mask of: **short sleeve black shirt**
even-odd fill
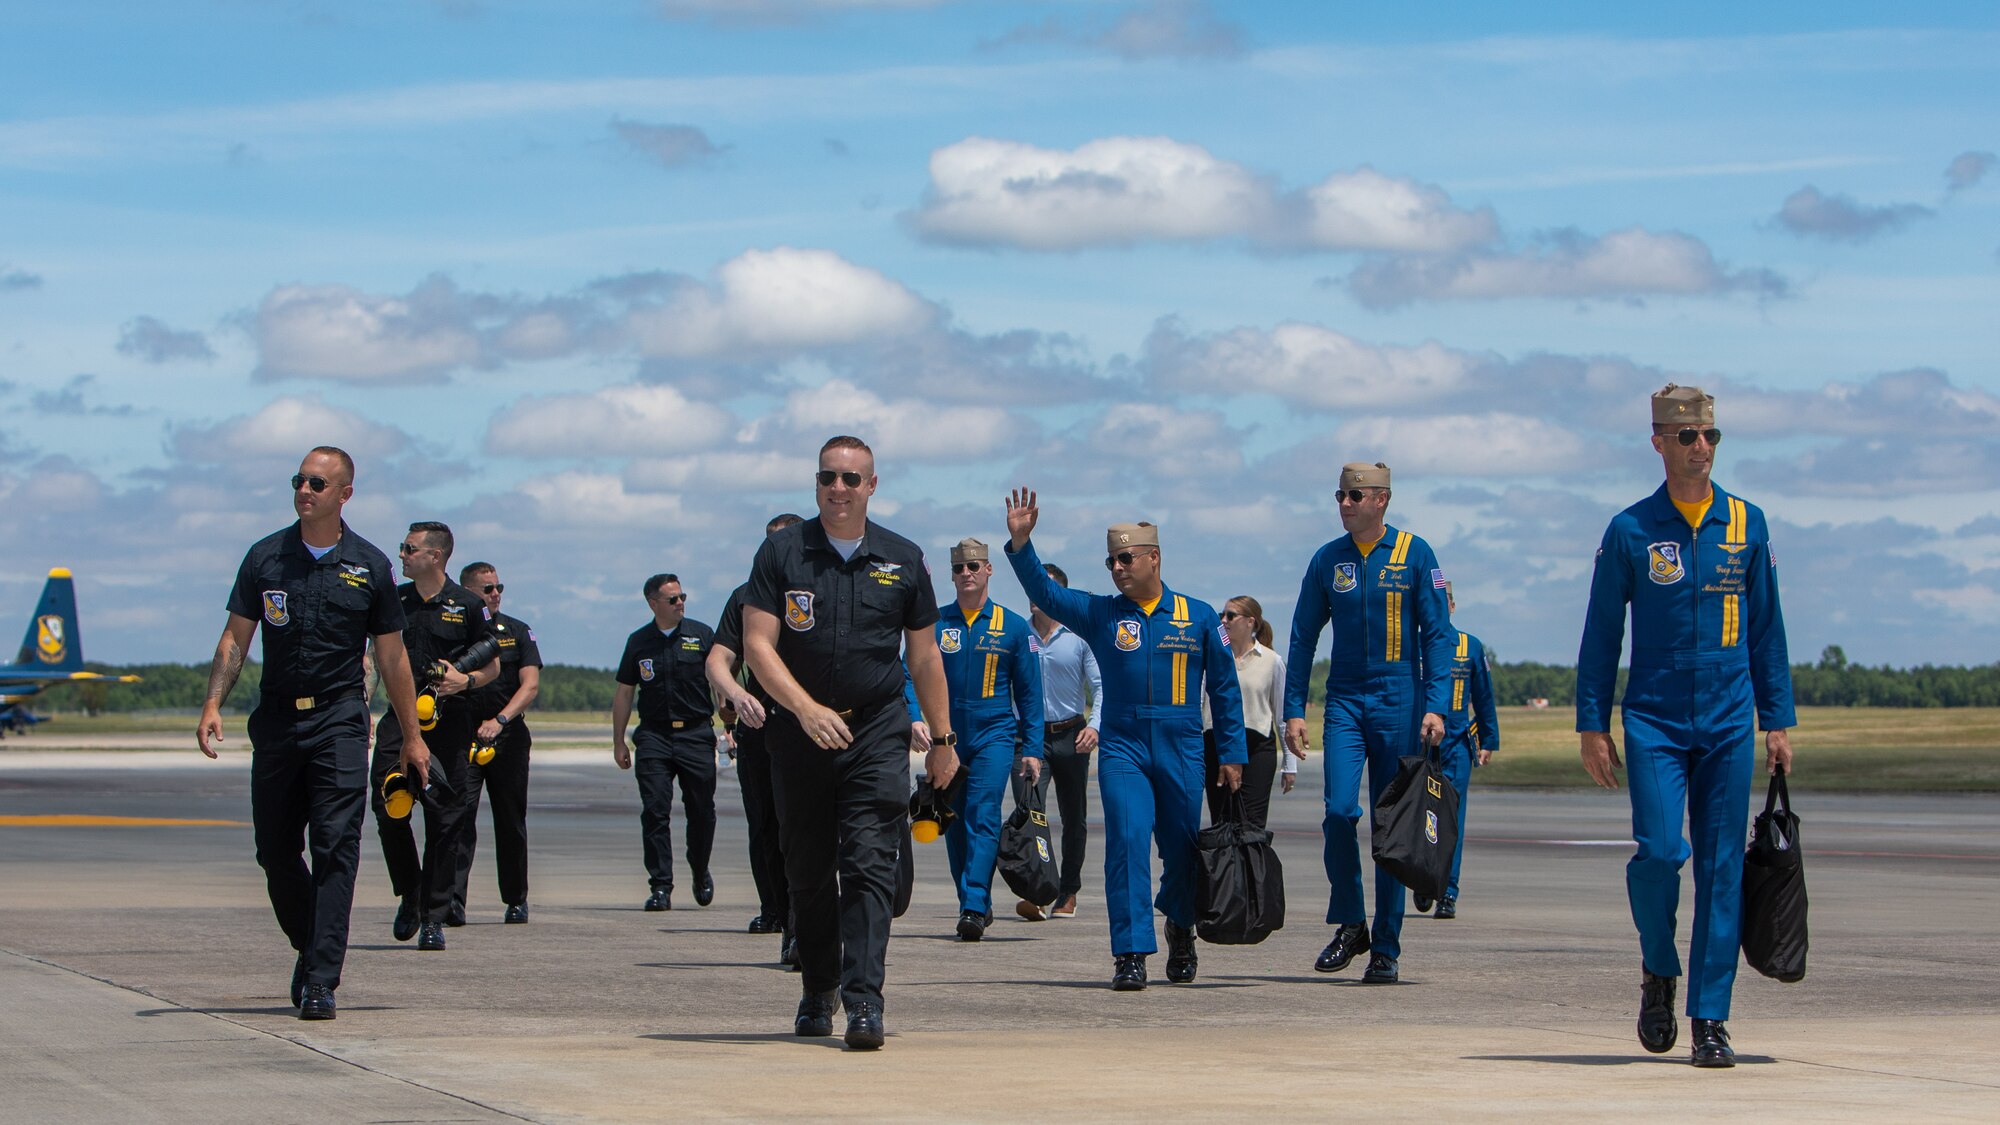
[[[439,661],[452,659],[474,644],[491,634],[489,612],[481,598],[457,583],[447,579],[436,595],[426,600],[419,594],[413,582],[405,583],[397,589],[408,621],[403,634],[413,674],[421,691],[427,669]],[[470,707],[473,702],[462,695],[445,699],[447,706]]]
[[[264,666],[261,689],[267,694],[292,697],[323,696],[364,687],[363,656],[368,637],[399,632],[405,625],[405,614],[397,597],[391,563],[381,551],[343,525],[335,547],[316,561],[304,544],[298,523],[254,543],[244,558],[228,600],[227,612],[262,624]]]
[[[712,628],[698,621],[684,618],[669,636],[652,619],[629,636],[616,675],[617,682],[635,687],[640,726],[659,728],[674,722],[706,722],[715,710],[705,673],[705,661],[716,637]]]
[[[905,630],[932,628],[939,616],[928,570],[920,547],[871,521],[865,525],[863,541],[851,559],[844,561],[828,540],[820,519],[814,518],[769,536],[758,552],[743,602],[780,618],[777,652],[796,680],[815,701],[837,710],[867,708],[894,700],[903,694],[904,673],[901,661]]]
[[[740,659],[744,652],[742,635],[743,603],[748,588],[747,583],[736,588],[726,602],[716,628],[715,644],[730,649]],[[743,678],[746,689],[768,708],[772,701],[758,683],[754,674],[749,671],[746,664],[743,670]]]
[[[482,721],[498,714],[520,689],[520,670],[525,667],[543,667],[534,631],[528,624],[507,614],[499,613],[492,616],[489,626],[499,646],[500,674],[496,681],[472,694],[470,698],[475,716]]]

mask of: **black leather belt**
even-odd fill
[[[1086,716],[1079,715],[1061,721],[1045,724],[1046,733],[1052,736],[1064,734],[1083,727],[1086,722]]]
[[[289,696],[263,692],[263,700],[282,709],[298,712],[307,712],[323,708],[334,703],[362,696],[362,688],[350,687],[310,696]]]

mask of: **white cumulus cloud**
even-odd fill
[[[483,444],[489,453],[505,456],[548,457],[659,456],[709,448],[729,438],[737,424],[728,412],[709,404],[692,401],[671,385],[619,384],[592,392],[528,397],[509,405],[491,422]]]
[[[1423,417],[1375,416],[1344,423],[1335,430],[1333,442],[1343,460],[1384,461],[1395,471],[1449,476],[1506,478],[1556,473],[1588,465],[1592,447],[1581,435],[1541,419],[1501,412]]]
[[[738,354],[784,352],[900,336],[923,330],[938,321],[938,310],[897,281],[829,251],[782,247],[746,252],[718,267],[711,286],[683,286],[658,306],[633,311],[630,322],[644,355],[666,358],[688,358]]]
[[[262,378],[320,378],[355,381],[397,381],[441,378],[453,368],[476,362],[481,354],[479,336],[461,315],[450,283],[430,282],[405,297],[371,295],[344,285],[287,285],[272,290],[262,301],[248,325],[261,359],[256,374]]]
[[[863,438],[875,451],[879,462],[896,458],[965,460],[991,456],[1032,437],[1031,425],[1002,408],[990,406],[942,406],[916,399],[888,400],[845,380],[835,379],[818,386],[793,392],[778,411],[754,423],[745,434],[749,442],[764,444],[783,438],[813,443],[843,432]]]
[[[1543,236],[1532,246],[1518,250],[1482,250],[1441,257],[1406,255],[1382,257],[1363,264],[1346,279],[1349,290],[1360,303],[1372,307],[1391,307],[1424,300],[1468,300],[1518,298],[1626,298],[1701,295],[1746,291],[1763,296],[1783,296],[1788,287],[1781,277],[1764,270],[1731,271],[1697,238],[1678,232],[1657,233],[1635,226],[1593,237],[1568,230]]]
[[[1373,345],[1315,324],[1283,322],[1268,331],[1247,327],[1192,337],[1170,320],[1157,324],[1145,343],[1143,365],[1153,383],[1171,390],[1199,394],[1266,393],[1298,405],[1320,409],[1367,408],[1412,403],[1434,403],[1464,390],[1482,361],[1478,356],[1430,342],[1412,347]]]

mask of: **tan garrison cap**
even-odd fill
[[[1670,383],[1651,397],[1653,423],[1657,425],[1681,425],[1712,426],[1714,422],[1714,398],[1696,387],[1684,387]]]
[[[950,562],[955,565],[960,563],[989,561],[990,557],[988,545],[974,538],[965,538],[950,549]]]
[[[1390,488],[1391,475],[1389,467],[1383,463],[1357,463],[1346,463],[1342,469],[1339,480],[1339,489],[1344,490],[1355,488]]]
[[[1137,523],[1124,523],[1112,525],[1107,531],[1107,553],[1111,554],[1137,547],[1159,547],[1158,527],[1144,521]]]

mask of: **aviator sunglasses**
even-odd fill
[[[815,480],[820,487],[830,487],[838,480],[850,488],[860,488],[865,478],[857,471],[845,471],[837,472],[833,470],[821,469],[815,475]]]
[[[1125,551],[1106,557],[1105,564],[1108,571],[1119,565],[1130,567],[1136,558],[1144,557],[1142,553],[1137,553],[1130,551]]]
[[[493,583],[486,584],[481,587],[482,592],[487,594],[498,593],[504,593],[505,588],[504,583]]]
[[[1678,443],[1683,446],[1692,446],[1698,438],[1705,438],[1711,446],[1718,445],[1722,437],[1722,432],[1716,428],[1699,429],[1695,428],[1682,428],[1676,435]]]
[[[1344,499],[1349,502],[1359,504],[1366,497],[1366,490],[1356,488],[1343,491],[1337,489],[1333,496],[1337,503]]]
[[[330,483],[326,478],[318,476],[309,476],[302,474],[295,474],[290,479],[291,486],[295,492],[303,485],[309,485],[312,492],[321,493],[325,491]]]
[[[975,562],[962,562],[951,564],[951,571],[954,575],[963,573],[976,572],[982,564]]]

